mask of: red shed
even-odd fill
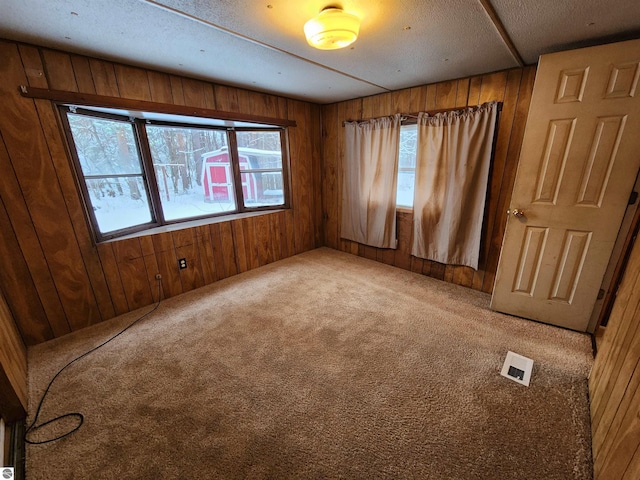
[[[223,147],[215,151],[202,154],[203,167],[202,170],[202,183],[204,191],[204,198],[205,202],[234,201],[233,186],[233,171],[227,147]],[[242,173],[242,186],[245,202],[255,201],[258,196],[256,179],[254,173]],[[239,163],[241,171],[251,169],[251,167],[248,156],[242,152],[243,148],[239,148]]]

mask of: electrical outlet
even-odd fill
[[[14,480],[15,478],[14,473],[15,475],[14,467],[0,467],[2,475],[2,478],[8,480]]]
[[[186,269],[187,267],[187,263],[186,258],[182,258],[178,260],[180,270],[181,269]]]

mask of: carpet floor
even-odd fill
[[[27,447],[27,480],[49,479],[481,479],[584,480],[592,478],[587,379],[592,363],[591,341],[585,335],[492,312],[485,294],[323,247],[237,276],[162,302],[157,310],[112,342],[72,365],[57,379],[43,407],[40,422],[68,412],[82,412],[86,421],[79,431],[57,442]],[[149,307],[29,349],[29,421],[43,391],[59,368],[132,322]],[[508,349],[535,360],[531,385],[527,388],[499,375]],[[40,438],[60,427],[39,431]]]

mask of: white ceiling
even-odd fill
[[[320,103],[328,103],[518,66],[517,57],[512,54],[480,0],[231,0],[0,0],[0,37],[37,44],[121,62]],[[640,0],[482,0],[492,6],[525,64],[535,63],[540,54],[615,40],[640,37]],[[320,51],[308,46],[303,35],[303,24],[327,5],[339,5],[362,19],[359,39],[350,47],[335,51]]]

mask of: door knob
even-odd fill
[[[508,215],[510,214],[518,218],[521,218],[525,216],[524,211],[519,209],[511,209],[506,212]]]

